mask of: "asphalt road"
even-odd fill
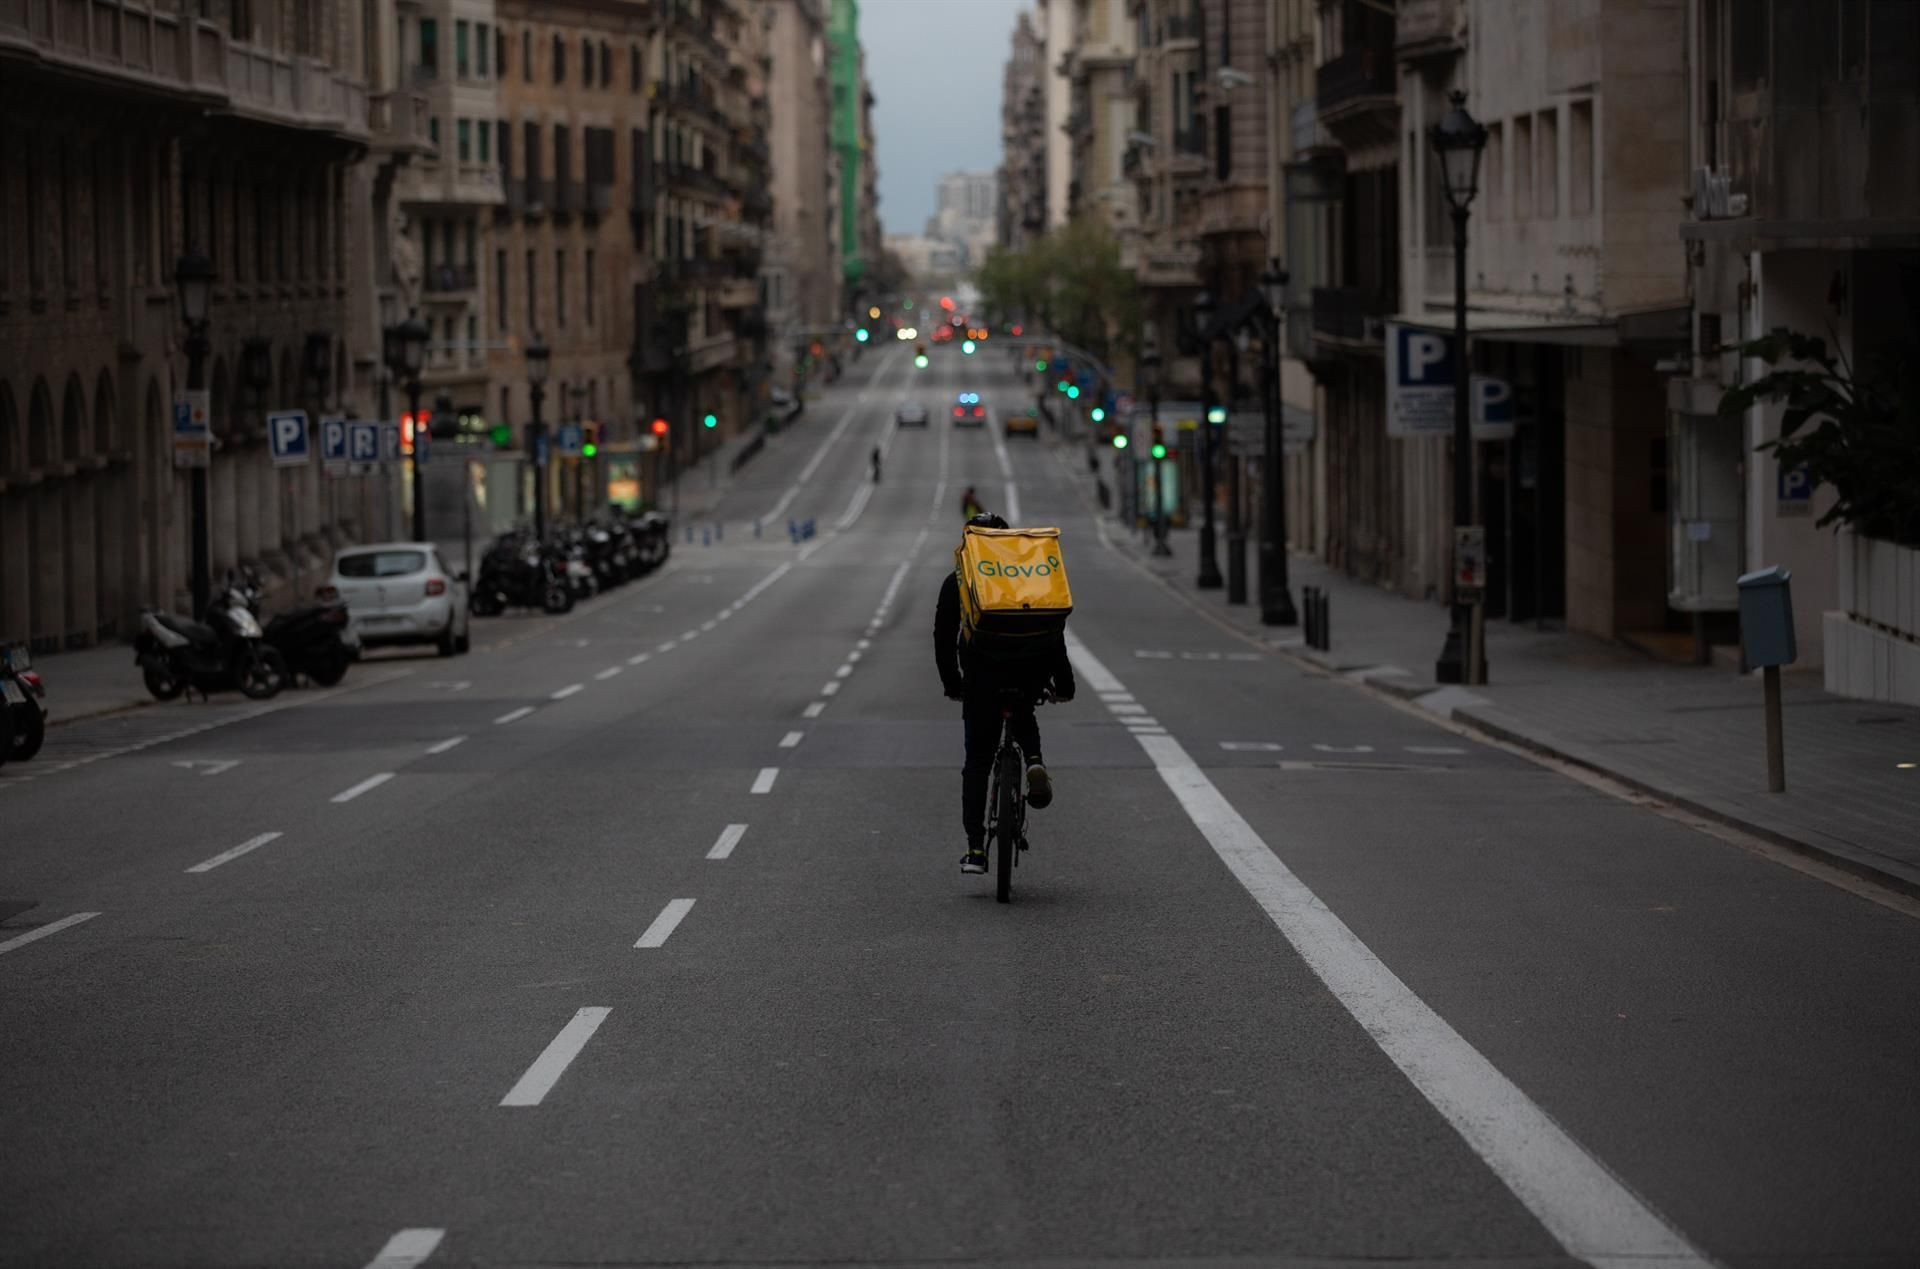
[[[669,568],[559,619],[516,615],[478,624],[470,657],[381,657],[329,692],[162,707],[60,729],[40,777],[0,788],[0,890],[42,903],[0,927],[0,1264],[54,1266],[972,1264],[1912,1265],[1920,1262],[1920,908],[1798,869],[1434,723],[1238,640],[1150,580],[1096,520],[1079,452],[947,426],[953,393],[978,389],[998,413],[1023,401],[1007,355],[939,350],[925,372],[896,347],[876,350],[740,475],[711,545],[678,543]],[[1057,800],[1037,813],[1010,907],[958,870],[960,722],[933,675],[928,636],[966,485],[1013,519],[1061,525],[1074,593],[1079,699],[1041,712]],[[934,426],[895,433],[891,412],[904,394],[930,405]],[[887,449],[883,482],[867,481],[867,451]],[[785,522],[812,518],[818,535],[796,545]]]

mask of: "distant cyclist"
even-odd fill
[[[873,482],[877,484],[881,480],[882,457],[880,447],[876,446],[871,450],[870,459]]]
[[[962,519],[971,520],[983,514],[984,510],[973,487],[969,486],[962,496]]]
[[[1003,703],[1012,705],[1008,724],[1028,763],[1027,806],[1040,810],[1052,802],[1052,782],[1041,757],[1041,740],[1034,708],[1043,695],[1064,703],[1075,696],[1075,679],[1062,636],[1042,655],[1014,663],[995,663],[962,642],[960,595],[956,575],[949,571],[940,588],[936,608],[934,634],[935,662],[946,697],[963,702],[964,750],[962,819],[967,843],[961,872],[983,874],[989,869],[985,838],[986,799],[995,753],[999,746]],[[969,525],[998,529],[1009,527],[1002,517],[982,512],[970,516]]]

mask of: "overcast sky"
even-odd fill
[[[955,170],[991,170],[999,166],[1002,75],[1017,14],[1028,5],[1025,0],[860,0],[859,30],[875,100],[875,120],[881,216],[886,233],[920,233],[933,209],[936,182],[941,175]]]

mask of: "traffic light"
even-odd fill
[[[1152,441],[1150,449],[1151,456],[1157,460],[1166,458],[1167,449],[1164,443],[1164,434],[1161,425],[1155,424],[1152,428]]]
[[[652,420],[650,427],[652,433],[657,439],[658,444],[664,447],[670,443],[670,426],[667,420],[661,417],[657,417]]]
[[[1070,385],[1067,379],[1061,379],[1056,382],[1056,390],[1061,393],[1066,393]]]
[[[1077,400],[1080,395],[1080,390],[1078,386],[1069,384],[1066,389],[1066,393],[1069,399]]]
[[[582,427],[583,439],[581,454],[585,458],[592,458],[597,455],[600,424],[594,422],[585,422]]]
[[[878,320],[882,315],[882,311],[879,306],[875,305],[869,308],[868,313],[869,319]]]
[[[962,348],[963,354],[968,355],[972,355],[976,349],[976,344],[971,338],[963,341]]]
[[[703,426],[708,429],[716,429],[719,421],[716,414],[709,412],[703,416],[702,421]]]
[[[1106,418],[1106,412],[1103,407],[1096,406],[1091,409],[1090,415],[1091,421],[1097,424],[1102,423]]]
[[[512,443],[512,427],[505,423],[498,423],[491,426],[489,438],[494,447],[500,449],[505,449],[510,447]]]
[[[416,415],[411,412],[402,412],[400,420],[400,447],[403,455],[413,455],[415,448],[415,430],[430,434],[431,410],[422,410]]]
[[[1112,439],[1112,446],[1118,450],[1123,450],[1127,448],[1129,443],[1129,437],[1123,432],[1117,432]]]
[[[1036,359],[1035,366],[1035,371],[1039,373],[1045,373],[1048,368],[1048,363],[1045,358]]]
[[[915,364],[917,368],[926,368],[930,362],[925,352],[918,352],[915,358]]]
[[[863,327],[857,330],[855,337],[858,342],[863,344],[869,341],[869,331]]]
[[[1226,423],[1228,413],[1225,407],[1217,405],[1210,408],[1207,413],[1207,422],[1216,425]]]

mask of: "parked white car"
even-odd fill
[[[393,542],[354,547],[337,552],[329,582],[319,591],[322,599],[338,598],[345,601],[354,627],[364,645],[434,643],[444,657],[467,652],[470,645],[467,575],[449,570],[432,543]]]

